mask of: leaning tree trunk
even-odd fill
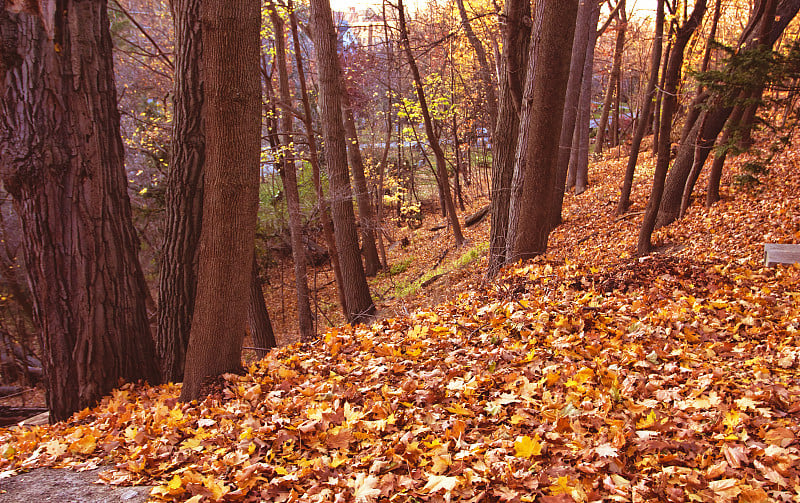
[[[530,19],[530,2],[526,0],[507,0],[504,10],[505,27],[502,60],[501,64],[503,69],[500,85],[499,109],[497,124],[493,137],[491,204],[491,215],[489,261],[486,275],[490,278],[495,276],[505,261],[506,245],[506,235],[508,227],[508,212],[517,138],[519,129],[519,111],[527,63],[528,45],[530,38],[530,28],[524,21]]]
[[[434,130],[423,88],[421,76],[410,46],[405,19],[404,4],[399,0],[398,9],[401,44],[406,54],[415,84],[416,91],[425,127],[427,138],[434,153],[436,164],[435,174],[440,191],[440,196],[444,201],[444,206],[452,228],[456,246],[460,248],[464,241],[451,192],[444,153]]]
[[[630,206],[630,197],[634,175],[642,140],[648,127],[650,112],[653,104],[661,59],[663,36],[664,6],[664,0],[658,0],[655,25],[655,37],[651,54],[651,60],[650,73],[644,95],[644,99],[637,123],[635,132],[631,142],[629,156],[620,196],[615,212],[618,216],[624,214]]]
[[[310,305],[310,294],[307,277],[307,264],[306,251],[302,235],[302,219],[297,178],[297,171],[293,149],[293,116],[285,107],[281,107],[280,116],[280,125],[281,133],[279,137],[281,151],[273,153],[279,160],[279,171],[286,197],[295,280],[300,341],[309,342],[315,338],[314,322]],[[284,105],[291,105],[291,101],[286,56],[284,21],[277,11],[272,1],[268,0],[266,4],[274,30],[275,52],[275,64],[278,69],[280,98]]]
[[[330,179],[331,201],[336,245],[338,250],[342,274],[348,321],[353,323],[368,322],[373,318],[375,311],[360,256],[348,169],[344,127],[342,121],[341,103],[342,91],[342,74],[336,49],[336,37],[329,0],[311,0],[311,26],[313,34],[319,75],[320,99],[326,162]]]
[[[650,253],[652,247],[651,238],[655,225],[659,207],[664,189],[664,185],[670,160],[672,118],[677,105],[677,89],[681,74],[685,48],[694,32],[698,26],[706,10],[706,0],[698,0],[690,17],[682,26],[677,29],[673,46],[669,54],[668,62],[665,74],[661,116],[659,126],[659,133],[658,154],[651,192],[640,229],[637,246],[637,254],[641,256]]]
[[[241,352],[246,326],[254,250],[259,178],[261,130],[261,83],[259,73],[260,23],[260,3],[255,0],[234,3],[220,2],[204,2],[201,9],[205,98],[206,153],[203,226],[198,267],[198,288],[180,400],[189,401],[201,397],[205,378],[241,370]]]
[[[272,325],[266,306],[262,288],[262,283],[260,278],[256,261],[253,261],[249,293],[249,300],[247,310],[247,318],[253,343],[256,348],[256,353],[259,358],[265,357],[269,349],[277,346]]]
[[[381,265],[376,244],[375,231],[377,227],[366,181],[365,170],[360,148],[354,115],[346,90],[343,83],[342,103],[343,107],[343,122],[348,139],[347,150],[355,191],[361,234],[361,244],[366,276],[375,276],[379,270]]]
[[[66,420],[73,412],[93,405],[123,379],[159,381],[159,372],[145,307],[146,285],[137,257],[138,241],[134,230],[127,192],[112,62],[112,46],[105,2],[65,0],[44,24],[36,13],[0,11],[0,176],[21,220],[26,273],[33,294],[35,320],[40,329],[50,421]]]
[[[165,195],[165,229],[159,275],[159,298],[157,316],[156,345],[163,381],[182,382],[197,284],[197,253],[202,220],[203,168],[205,157],[205,135],[202,120],[203,90],[200,63],[202,51],[201,29],[199,17],[200,0],[171,0],[175,34],[175,74],[174,83],[172,145]]]
[[[526,113],[528,120],[520,124],[520,137],[528,132],[528,141],[524,143],[525,153],[524,170],[516,167],[512,184],[512,197],[510,207],[507,257],[509,261],[525,259],[544,253],[551,228],[551,209],[555,187],[556,169],[566,90],[569,76],[571,51],[578,7],[578,0],[569,0],[556,3],[544,3],[534,36],[538,36],[537,43],[531,45],[526,90],[525,105],[536,113]]]

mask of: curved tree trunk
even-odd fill
[[[206,155],[203,224],[198,267],[198,288],[180,400],[187,401],[200,398],[204,378],[241,370],[241,352],[246,326],[254,249],[259,177],[261,130],[261,83],[259,74],[260,10],[257,0],[233,2],[205,2],[201,7],[205,96]]]
[[[677,105],[677,89],[681,74],[685,48],[694,32],[697,28],[706,10],[706,0],[698,0],[695,4],[692,14],[681,27],[677,28],[674,44],[669,54],[668,62],[665,75],[659,131],[658,154],[651,192],[640,229],[637,246],[637,254],[641,256],[650,253],[652,247],[651,238],[662,197],[670,159],[671,135],[672,118]]]
[[[591,93],[595,48],[599,31],[591,34],[584,63],[583,78],[577,123],[573,139],[573,145],[578,145],[571,151],[570,164],[571,178],[572,182],[567,185],[575,187],[575,194],[578,195],[585,191],[588,185],[589,147],[589,138],[590,134],[589,123],[591,116]]]
[[[34,300],[35,321],[40,328],[50,421],[61,421],[84,407],[92,406],[123,379],[159,381],[159,372],[145,307],[146,285],[137,257],[138,242],[133,225],[127,192],[112,63],[112,47],[105,1],[63,1],[45,25],[58,30],[47,33],[39,16],[28,12],[12,13],[0,9],[0,170],[0,175],[21,220],[26,271]]]
[[[624,214],[630,206],[630,197],[634,175],[642,140],[648,127],[650,112],[653,104],[661,59],[663,40],[664,0],[658,0],[655,25],[655,37],[651,54],[651,60],[650,73],[644,95],[644,99],[637,123],[635,132],[631,142],[629,156],[620,196],[615,212],[618,216]]]
[[[551,213],[556,175],[556,165],[567,84],[569,76],[571,51],[577,16],[578,0],[568,0],[558,4],[545,2],[541,11],[541,21],[534,20],[540,31],[534,31],[538,43],[531,45],[526,91],[524,107],[530,112],[522,115],[528,119],[520,124],[520,138],[528,131],[529,141],[523,143],[525,151],[524,170],[519,167],[515,167],[509,216],[508,261],[524,260],[545,252],[551,227]]]
[[[279,171],[286,197],[294,270],[298,316],[298,328],[301,342],[309,342],[315,338],[314,322],[310,304],[310,294],[307,277],[307,256],[302,234],[302,224],[296,165],[293,150],[293,116],[285,107],[280,107],[280,139],[281,151],[273,153],[279,160]],[[275,63],[278,71],[280,99],[285,104],[292,104],[286,57],[284,21],[278,13],[272,1],[268,0],[266,4],[274,30],[275,52]]]
[[[493,278],[505,262],[506,254],[506,236],[508,228],[508,213],[511,187],[519,126],[519,118],[520,104],[524,82],[530,36],[530,2],[526,0],[508,0],[505,5],[503,18],[506,22],[504,33],[502,63],[503,71],[500,86],[498,121],[493,137],[490,243],[487,277]]]
[[[329,0],[311,0],[311,23],[319,75],[321,114],[325,147],[325,157],[330,180],[331,203],[336,244],[338,250],[343,282],[343,291],[346,301],[348,321],[352,323],[368,322],[374,317],[375,309],[370,294],[360,255],[347,162],[347,156],[341,106],[342,86],[342,75],[336,48],[336,37]]]
[[[159,296],[157,320],[156,345],[163,381],[182,382],[197,285],[197,256],[202,217],[203,183],[203,168],[205,160],[205,136],[202,118],[203,90],[200,64],[202,52],[201,27],[199,18],[200,0],[173,0],[171,4],[175,33],[175,64],[172,145],[165,197],[165,230],[159,274]]]

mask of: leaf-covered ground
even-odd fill
[[[652,162],[644,157],[631,215],[621,219],[611,216],[624,161],[610,160],[595,164],[589,192],[566,200],[566,224],[554,233],[549,255],[505,270],[502,278],[487,284],[480,279],[481,262],[471,263],[453,277],[448,301],[362,327],[332,329],[317,344],[288,346],[251,365],[245,376],[229,375],[216,383],[208,400],[192,405],[177,403],[178,387],[125,386],[96,407],[55,426],[0,430],[0,470],[21,471],[39,466],[110,467],[102,479],[115,484],[155,483],[152,499],[171,501],[317,501],[321,502],[504,501],[714,501],[729,502],[794,501],[800,500],[800,267],[762,268],[763,242],[800,242],[800,174],[797,149],[779,155],[759,188],[747,190],[727,185],[724,200],[710,211],[693,206],[686,218],[656,233],[660,253],[641,260],[631,257]],[[736,159],[728,173],[737,174]]]

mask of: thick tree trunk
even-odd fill
[[[523,144],[526,150],[524,171],[517,172],[516,166],[512,186],[512,196],[509,215],[508,260],[513,261],[530,258],[545,252],[551,226],[551,213],[556,175],[556,165],[567,84],[569,75],[571,51],[576,22],[578,0],[571,0],[558,3],[545,3],[541,12],[541,22],[534,20],[539,29],[537,43],[531,45],[528,78],[531,93],[526,93],[524,107],[536,111],[522,115],[528,119],[520,125],[520,138],[527,130],[529,141]]]
[[[573,139],[577,121],[588,45],[594,38],[599,17],[600,7],[596,0],[581,0],[578,9],[575,34],[572,49],[569,78],[567,86],[557,162],[557,176],[554,194],[552,228],[558,227],[562,220],[561,215],[567,175],[572,150],[577,144],[573,145]]]
[[[308,286],[306,248],[303,242],[302,231],[302,219],[297,179],[297,171],[293,149],[293,116],[285,107],[280,107],[280,138],[281,151],[273,154],[279,159],[280,173],[286,199],[289,218],[290,237],[293,259],[298,315],[298,328],[301,342],[309,342],[315,338],[314,322],[310,304],[310,292]],[[281,101],[286,105],[292,102],[289,84],[286,56],[284,21],[278,13],[272,1],[268,0],[266,4],[274,30],[275,52],[275,63],[277,67],[279,79],[279,90]]]
[[[618,216],[624,214],[630,206],[630,197],[634,175],[642,140],[648,127],[650,113],[653,103],[660,65],[663,42],[664,0],[658,0],[655,25],[655,37],[651,54],[651,60],[650,73],[644,94],[644,98],[637,123],[635,132],[631,142],[629,156],[620,196],[615,212]]]
[[[620,7],[617,13],[617,28],[612,68],[605,98],[600,122],[595,140],[594,154],[597,155],[601,153],[604,147],[606,130],[608,126],[608,120],[612,104],[613,95],[620,92],[616,87],[619,80],[627,23],[623,14],[625,7],[625,0],[618,0]],[[617,123],[614,127],[618,127]]]
[[[706,0],[698,0],[695,4],[692,14],[681,27],[677,29],[674,44],[669,54],[668,62],[665,74],[658,148],[658,153],[652,188],[639,234],[637,246],[637,254],[641,256],[650,253],[652,248],[651,238],[664,189],[664,184],[667,174],[670,158],[672,118],[677,105],[677,89],[681,74],[685,48],[694,32],[698,26],[706,10]]]
[[[742,113],[742,106],[735,106],[730,115],[728,122],[729,126],[720,138],[718,143],[723,149],[716,155],[711,168],[709,178],[706,197],[706,207],[709,208],[716,202],[720,200],[720,195],[719,190],[722,173],[727,154],[727,148],[725,148],[731,140],[731,136],[735,127]],[[691,191],[686,197],[690,197]]]
[[[368,322],[373,318],[375,310],[367,284],[359,249],[348,169],[344,127],[342,122],[341,101],[342,91],[342,75],[336,48],[336,39],[329,0],[311,0],[311,25],[314,41],[319,74],[321,114],[325,147],[325,157],[330,180],[331,201],[336,245],[338,250],[343,282],[343,292],[346,300],[348,321],[352,323]]]
[[[172,145],[165,197],[165,231],[160,268],[156,344],[163,381],[182,382],[197,284],[197,254],[202,220],[203,170],[205,159],[205,136],[202,119],[203,91],[200,62],[202,53],[201,27],[199,18],[200,0],[173,0],[171,4],[175,34],[175,66]]]
[[[337,287],[337,293],[341,309],[345,317],[349,316],[344,291],[344,283],[341,270],[338,251],[336,247],[333,223],[331,217],[329,203],[324,194],[322,186],[319,160],[311,110],[301,52],[302,51],[294,51],[304,113],[302,118],[306,132],[309,151],[309,161],[312,167],[312,177],[320,213],[320,218],[323,230],[323,235],[329,255]],[[294,47],[301,47],[299,39],[296,14],[295,14],[292,0],[288,0],[289,15]]]
[[[410,46],[405,19],[403,2],[398,0],[398,11],[401,42],[407,57],[414,81],[417,95],[425,127],[427,138],[434,153],[436,164],[435,174],[440,191],[440,197],[444,200],[444,204],[452,229],[456,246],[460,248],[464,241],[450,188],[449,180],[444,153],[434,130],[423,88],[421,76]]]
[[[346,91],[342,96],[344,126],[348,139],[347,150],[355,191],[361,234],[361,245],[364,262],[365,275],[370,276],[375,276],[380,268],[380,261],[377,249],[375,232],[376,224],[367,186],[364,166],[353,112]]]
[[[200,398],[204,378],[241,370],[242,343],[245,334],[254,249],[259,177],[261,130],[261,84],[259,75],[260,7],[256,0],[235,3],[205,2],[201,7],[205,96],[206,156],[202,228],[198,268],[198,288],[180,400],[187,401]]]
[[[261,359],[266,356],[269,349],[277,346],[272,325],[266,306],[257,264],[254,259],[252,267],[249,295],[249,300],[247,310],[247,320],[254,346],[257,348],[256,353]]]
[[[528,45],[530,38],[530,2],[526,0],[508,0],[505,5],[503,18],[505,20],[502,61],[503,72],[501,77],[498,119],[493,139],[490,237],[489,260],[486,276],[490,278],[494,276],[505,262],[506,252],[506,236],[508,228],[508,213],[519,123],[520,104],[527,64]]]
[[[486,107],[490,117],[492,135],[497,122],[498,110],[498,101],[494,83],[492,78],[492,74],[484,47],[472,29],[464,4],[464,0],[457,0],[457,4],[463,28],[469,42],[475,52],[479,64],[481,80],[483,85],[487,100]]]
[[[47,26],[58,30],[47,34],[39,16],[26,12],[0,14],[0,166],[0,175],[21,220],[26,271],[34,300],[35,321],[40,328],[50,421],[64,420],[76,411],[93,405],[123,379],[159,381],[159,372],[145,307],[146,285],[137,257],[138,243],[133,225],[127,193],[112,63],[112,47],[105,1],[65,1],[54,12]]]

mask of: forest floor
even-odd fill
[[[733,182],[750,156],[767,155],[767,144],[728,162],[720,203],[707,211],[701,204],[703,181],[685,218],[653,234],[658,252],[639,260],[633,252],[654,164],[648,153],[640,158],[631,211],[623,218],[612,215],[625,162],[611,154],[591,166],[589,191],[565,199],[565,223],[552,234],[547,255],[509,268],[489,283],[484,278],[489,219],[467,230],[469,245],[455,250],[449,230],[429,231],[445,220],[428,214],[422,230],[392,229],[396,242],[407,236],[409,245],[391,247],[388,258],[396,273],[370,280],[380,316],[372,326],[322,328],[318,343],[285,345],[251,364],[246,375],[220,378],[209,398],[198,404],[178,404],[179,387],[126,385],[95,407],[54,426],[0,429],[0,502],[7,476],[42,467],[82,469],[105,466],[98,479],[113,485],[154,485],[149,497],[158,501],[317,501],[321,502],[502,501],[584,502],[591,501],[798,501],[800,489],[800,267],[763,268],[763,242],[800,243],[800,148],[793,146],[775,156],[758,185],[740,186]],[[281,342],[292,342],[293,294],[287,271],[270,276],[270,311]],[[332,284],[319,290],[317,302],[333,324],[338,323]],[[444,274],[425,288],[417,285],[439,272]],[[465,215],[487,203],[477,198]],[[331,281],[319,270],[316,286]]]

